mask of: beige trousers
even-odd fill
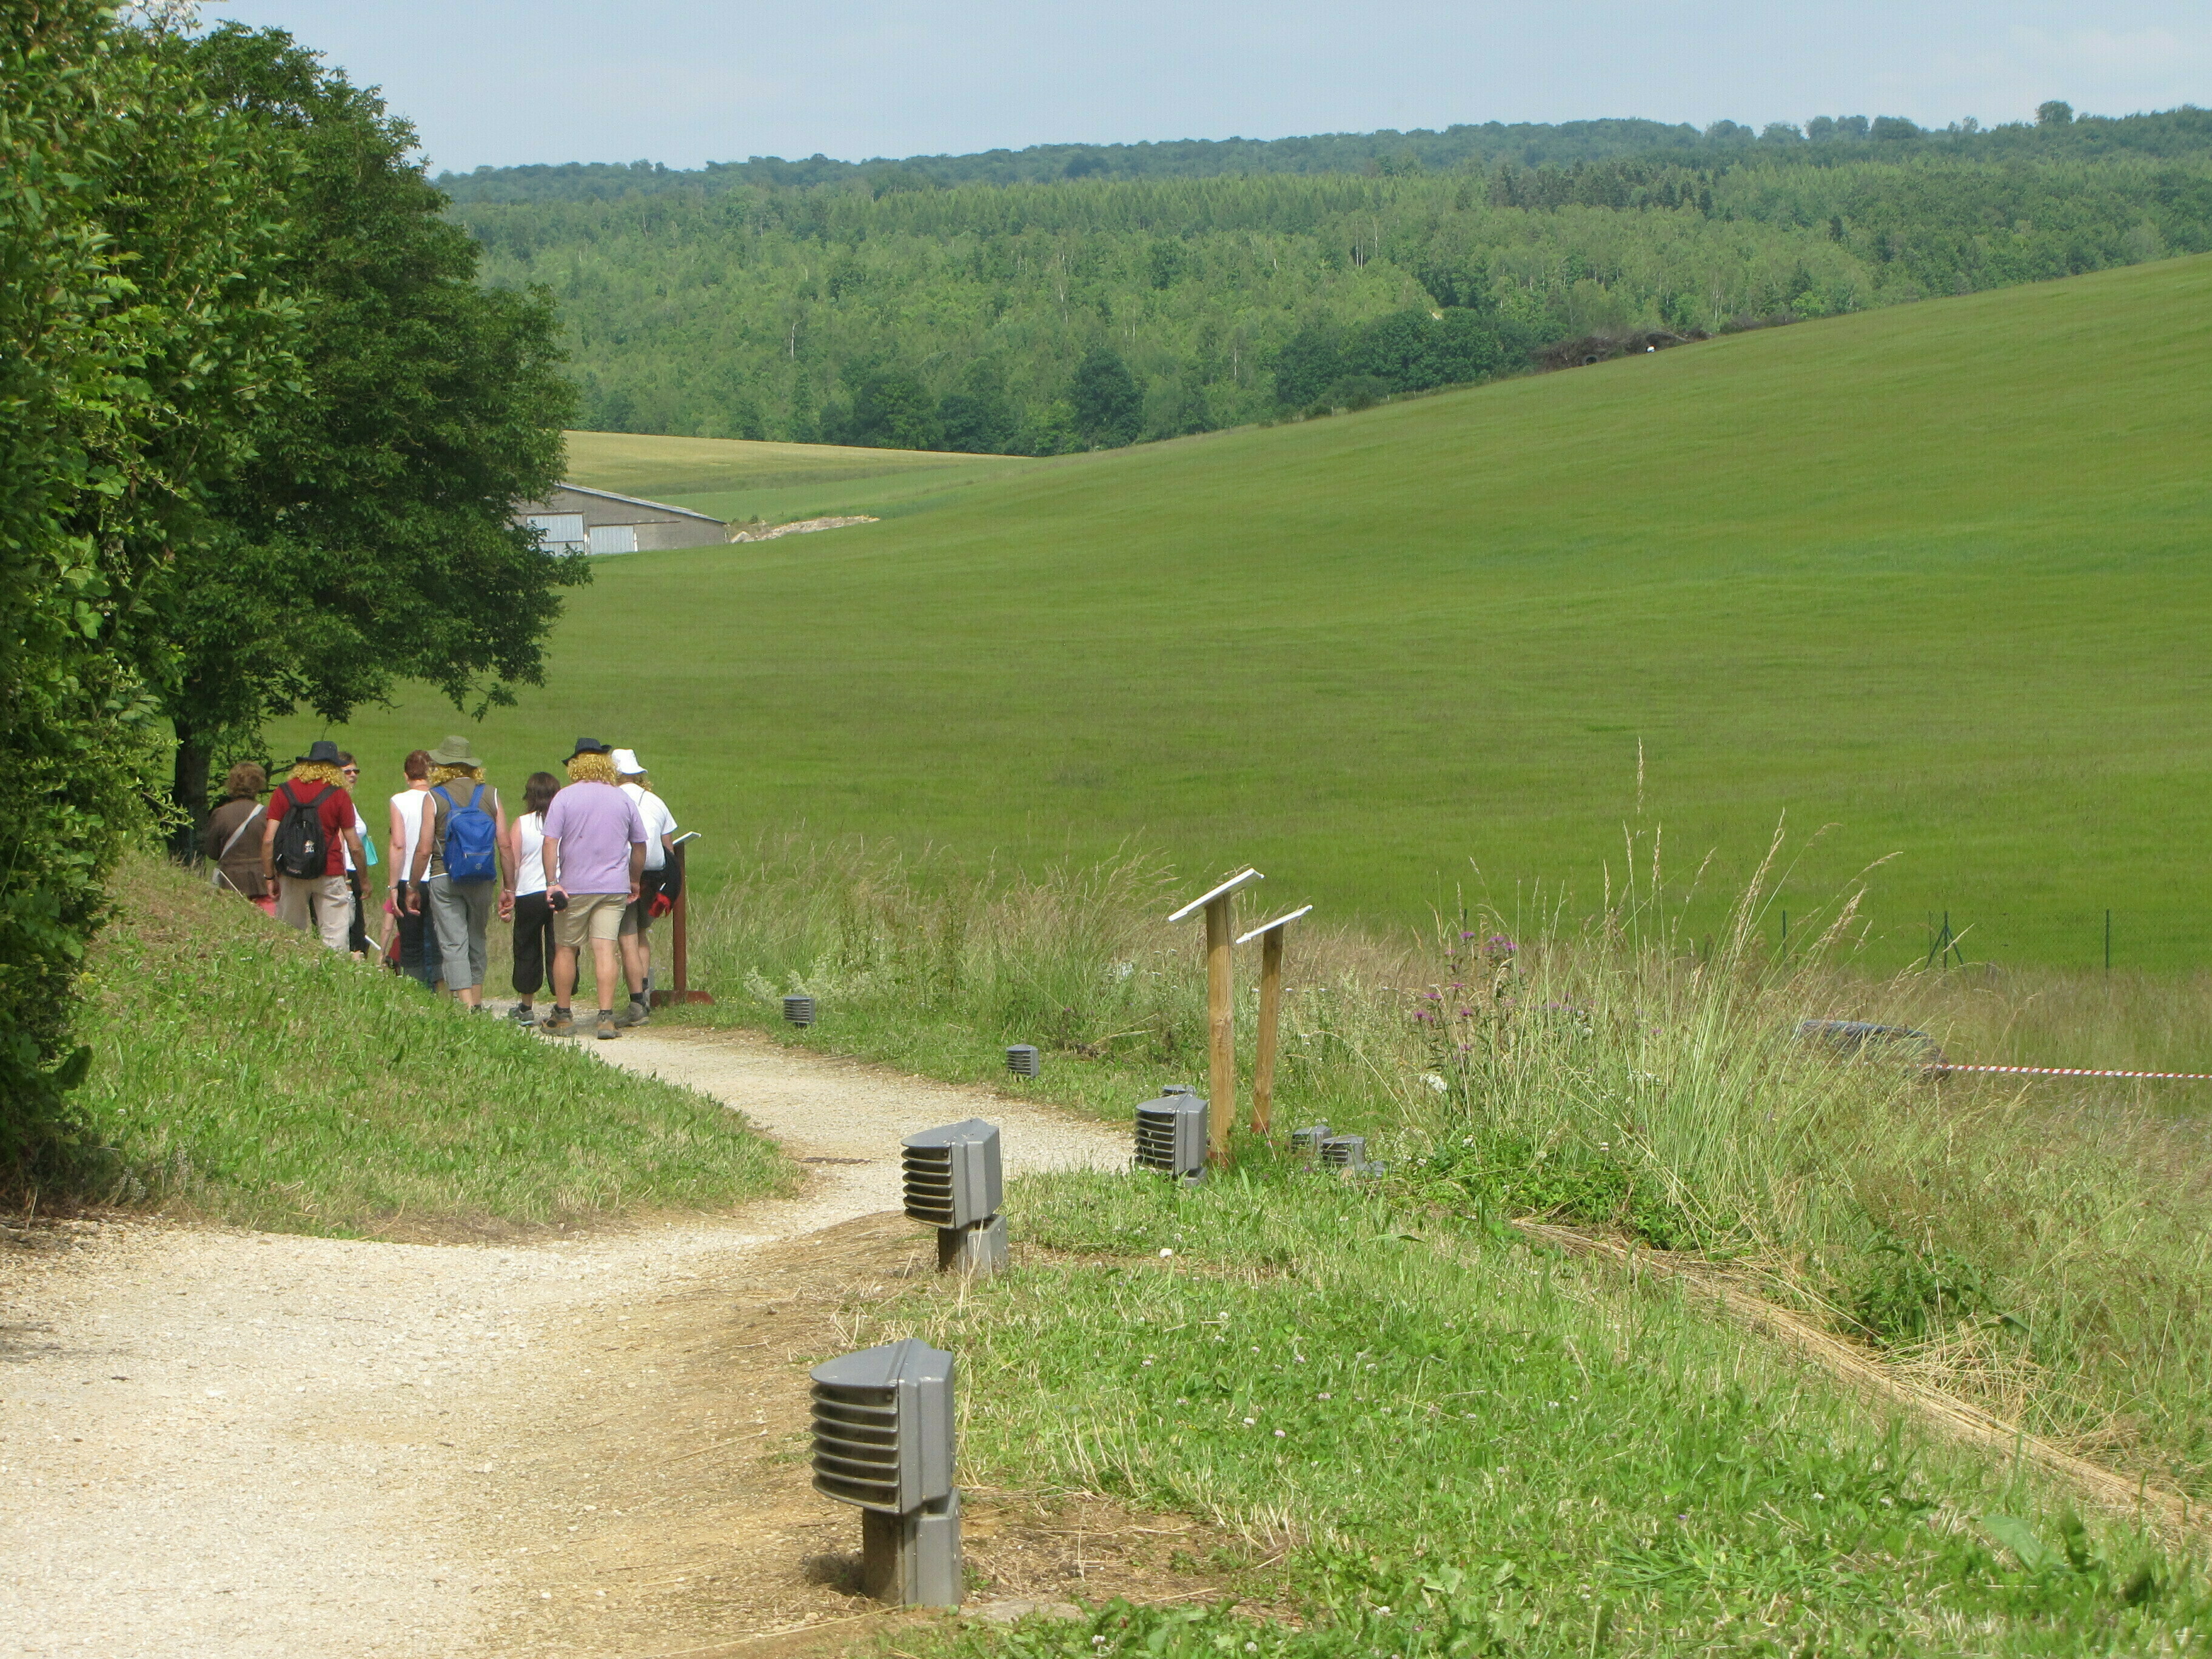
[[[343,874],[306,880],[281,875],[276,878],[277,918],[282,923],[303,932],[315,931],[328,948],[343,954],[349,951],[352,903],[351,891]]]

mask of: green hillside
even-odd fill
[[[1041,857],[1140,839],[1168,848],[1194,876],[1249,858],[1281,894],[1346,913],[1413,920],[1476,872],[1510,902],[1517,884],[1570,879],[1593,897],[1635,810],[1639,740],[1646,767],[1642,825],[1662,824],[1675,878],[1719,847],[1708,893],[1746,869],[1782,813],[1802,832],[1833,824],[1790,884],[1799,907],[1871,860],[1885,961],[1923,950],[1925,918],[1947,908],[1976,955],[2087,965],[2112,908],[2119,965],[2196,964],[2212,882],[2194,838],[2212,756],[2204,535],[2212,495],[2212,259],[2186,259],[1809,324],[1327,419],[1060,461],[982,486],[935,513],[763,546],[643,556],[604,564],[556,640],[550,681],[477,734],[503,780],[558,759],[579,730],[639,747],[714,864],[765,829],[857,830]],[[347,735],[387,777],[400,750],[457,724],[428,697],[357,721]]]
[[[1004,477],[1032,463],[1016,458],[922,451],[576,431],[568,433],[568,479],[586,486],[675,503],[733,521],[760,518],[772,523],[833,514],[894,516],[942,504],[956,492],[981,479]]]

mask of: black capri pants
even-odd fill
[[[546,982],[547,970],[554,947],[554,915],[546,891],[516,896],[513,904],[513,988],[520,996],[533,997]]]

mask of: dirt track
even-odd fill
[[[848,1591],[854,1517],[805,1490],[803,1358],[836,1347],[835,1312],[925,1270],[928,1236],[896,1214],[899,1135],[972,1114],[1002,1126],[1009,1170],[1122,1162],[1124,1136],[1055,1110],[744,1041],[638,1032],[593,1052],[714,1093],[815,1164],[808,1191],[742,1213],[500,1249],[319,1240],[144,1222],[39,1227],[0,1247],[0,1480],[14,1498],[0,1525],[0,1655],[270,1656],[574,1653],[706,1656],[744,1638],[867,1612]],[[1142,1565],[1046,1516],[975,1493],[969,1553],[1002,1597],[1130,1589]]]

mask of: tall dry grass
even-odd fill
[[[1955,1058],[2047,1043],[2056,1054],[2142,1056],[2127,1041],[2183,1040],[2206,1020],[2187,986],[1925,971],[1879,979],[1856,966],[1851,894],[1785,959],[1769,946],[1779,841],[1716,935],[1687,937],[1680,895],[1647,841],[1590,915],[1534,896],[1509,908],[1472,902],[1421,937],[1302,925],[1291,940],[1277,1125],[1319,1118],[1371,1135],[1404,1198],[1482,1227],[1527,1215],[1616,1230],[1649,1245],[1728,1260],[1763,1289],[2052,1440],[2192,1493],[2212,1490],[2205,1378],[2212,1377],[2212,1262],[2202,1116],[2133,1089],[1937,1075],[1913,1042],[1848,1048],[1802,1033],[1806,1019],[1864,1019],[1926,1030]],[[1204,973],[1194,928],[1169,928],[1164,917],[1194,885],[1143,854],[1034,875],[864,842],[768,842],[697,918],[701,975],[738,998],[732,1015],[765,1025],[786,991],[817,996],[822,1023],[803,1039],[954,1079],[997,1079],[1006,1043],[1037,1042],[1048,1057],[1036,1091],[1117,1116],[1165,1082],[1204,1080]],[[1249,1056],[1255,989],[1239,984],[1240,1054]]]

